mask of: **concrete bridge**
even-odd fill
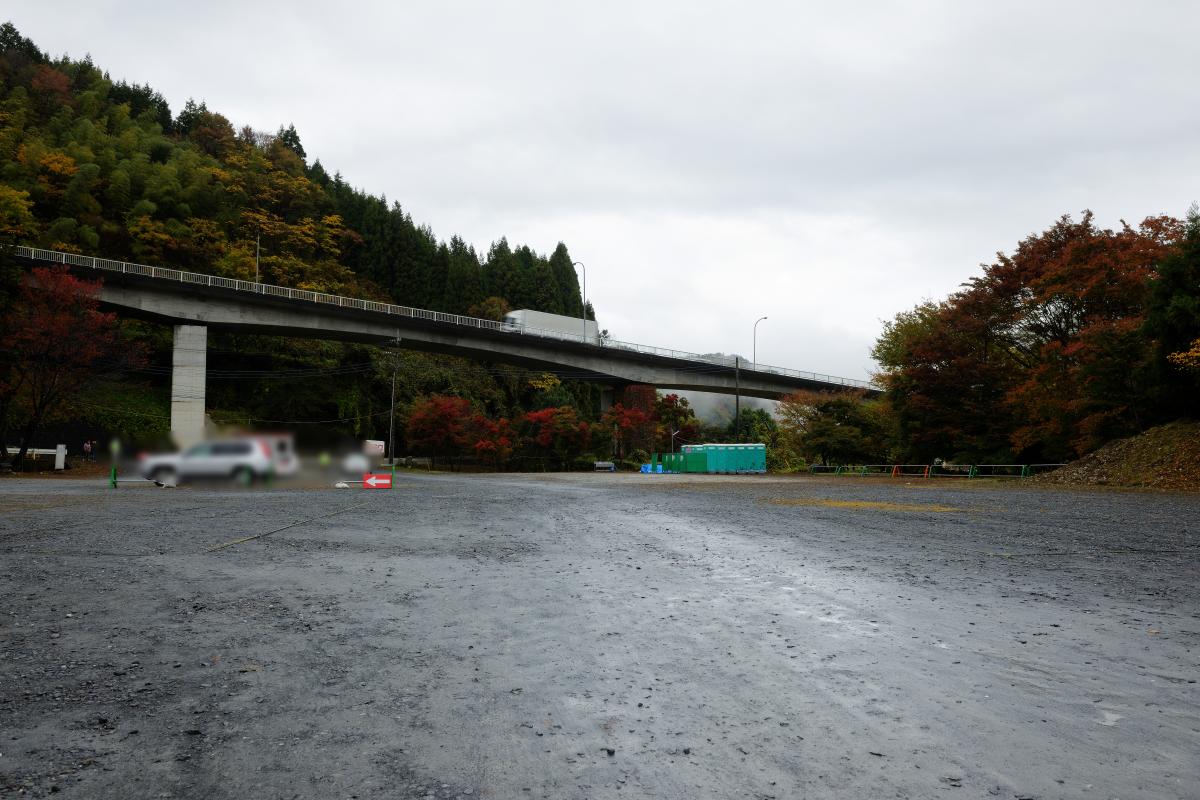
[[[776,400],[799,389],[826,390],[860,389],[872,394],[878,391],[867,382],[755,364],[733,357],[713,357],[613,340],[587,341],[582,335],[546,330],[517,329],[506,323],[164,268],[18,246],[15,257],[27,265],[67,264],[78,274],[103,281],[100,299],[104,306],[128,315],[174,325],[171,428],[181,445],[202,438],[205,403],[207,331],[209,327],[242,332],[400,346],[404,348],[530,368],[598,382],[612,388],[645,383],[659,388],[743,395]]]

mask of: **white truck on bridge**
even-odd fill
[[[527,332],[542,335],[550,335],[563,334],[562,338],[585,338],[588,343],[599,344],[600,340],[597,323],[593,320],[548,313],[526,309],[510,311],[504,318],[505,327],[516,332]]]

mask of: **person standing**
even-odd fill
[[[85,440],[82,447],[83,459],[86,463],[92,461],[92,444],[90,440]]]

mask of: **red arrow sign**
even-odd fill
[[[364,473],[362,482],[363,488],[370,489],[388,489],[392,488],[392,478],[390,474],[380,474]]]

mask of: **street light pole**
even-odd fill
[[[586,270],[585,265],[581,262],[572,262],[572,265],[579,267],[582,275],[582,309],[581,313],[583,320],[583,332],[584,342],[587,343],[587,306],[586,283]]]
[[[753,362],[753,368],[757,370],[756,343],[757,326],[760,322],[769,319],[765,316],[760,318],[754,323],[753,330],[753,347],[752,352]]]

